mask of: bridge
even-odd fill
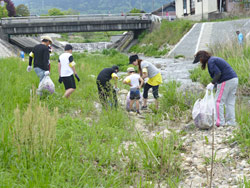
[[[109,31],[140,31],[145,30],[150,28],[152,23],[150,16],[150,14],[134,14],[116,15],[81,15],[59,16],[44,16],[22,17],[2,18],[1,20],[2,32],[8,36],[13,35],[39,34],[46,33],[58,33],[81,32],[86,32]]]

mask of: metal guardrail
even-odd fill
[[[129,14],[104,14],[84,15],[72,15],[52,16],[39,16],[19,17],[14,17],[2,18],[1,21],[1,25],[17,24],[26,23],[39,23],[58,22],[65,22],[84,21],[98,21],[117,20],[150,20],[151,18],[151,14],[149,13],[131,13]]]

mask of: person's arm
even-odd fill
[[[46,50],[44,50],[44,52],[43,57],[44,55],[43,60],[44,60],[43,64],[46,71],[49,70],[49,60],[50,56],[48,48],[46,46]]]
[[[27,68],[27,72],[30,72],[32,69],[32,62],[34,57],[34,53],[31,51],[29,55],[29,64]]]
[[[144,79],[148,77],[148,72],[147,68],[143,68],[142,73],[142,79]]]
[[[59,77],[61,77],[61,64],[59,59],[58,64],[58,69]]]
[[[76,71],[75,68],[76,63],[74,61],[73,56],[70,56],[69,59],[69,66],[72,68],[74,75],[78,81],[79,83],[80,79],[79,76],[78,76]]]
[[[123,83],[128,85],[131,86],[132,86],[131,83],[131,79],[130,81],[129,77],[126,77],[123,81]]]
[[[112,73],[111,76],[111,77],[114,81],[114,85],[116,89],[117,88],[117,84],[118,76],[116,73]]]
[[[220,78],[221,76],[221,72],[220,72],[216,74],[215,75],[212,81],[212,84],[216,84]]]
[[[32,62],[34,57],[34,53],[31,51],[29,54],[29,66],[32,66]]]
[[[144,83],[144,81],[141,77],[139,78],[140,84],[139,89],[141,89]]]

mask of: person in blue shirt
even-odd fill
[[[22,60],[23,61],[24,61],[25,55],[24,51],[20,51],[20,57]]]
[[[209,90],[213,90],[215,84],[217,84],[217,89],[215,97],[215,107],[216,111],[215,118],[217,127],[227,125],[236,125],[235,114],[235,105],[236,93],[238,85],[238,77],[236,73],[228,63],[223,59],[219,57],[212,56],[209,52],[205,51],[198,51],[195,56],[193,63],[197,63],[200,62],[202,70],[205,70],[207,65],[209,74],[213,80],[205,87]],[[224,106],[226,111],[226,115],[224,119]]]
[[[238,39],[239,45],[243,45],[243,35],[240,31],[236,31],[236,33],[238,37]]]

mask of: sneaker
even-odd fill
[[[147,106],[143,106],[142,105],[141,110],[147,110]]]
[[[140,115],[141,114],[139,110],[136,110],[136,113]]]

